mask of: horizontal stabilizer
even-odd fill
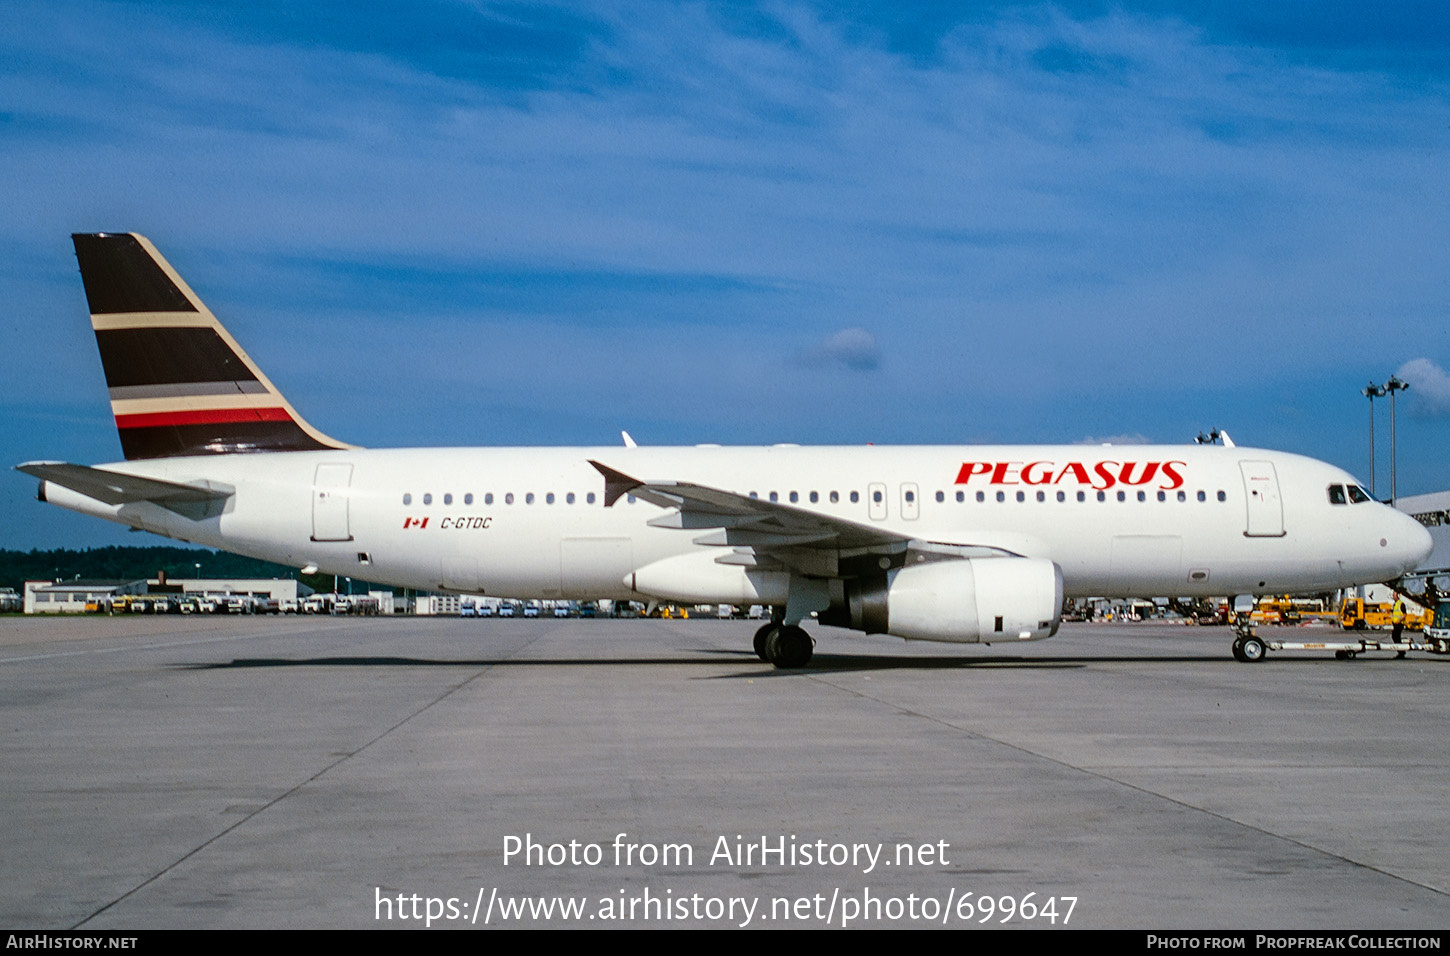
[[[120,473],[71,463],[42,461],[26,463],[16,466],[17,470],[111,505],[118,505],[146,501],[180,512],[176,505],[195,505],[223,501],[235,493],[231,487],[184,484]]]

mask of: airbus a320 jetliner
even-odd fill
[[[362,449],[333,440],[304,421],[147,239],[131,233],[73,236],[125,462],[93,466],[35,461],[17,467],[41,479],[40,500],[154,533],[288,565],[414,588],[539,599],[628,599],[771,606],[772,618],[754,637],[758,656],[780,667],[805,666],[815,643],[799,624],[815,611],[824,623],[917,640],[982,643],[1043,639],[1058,631],[1064,596],[1201,596],[1309,592],[1394,579],[1419,564],[1432,549],[1428,533],[1416,521],[1372,499],[1347,472],[1322,462],[1287,453],[1223,446],[692,447]]]

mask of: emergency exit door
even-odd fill
[[[1276,472],[1272,463],[1267,461],[1241,461],[1240,465],[1246,497],[1246,537],[1284,537],[1283,512]]]
[[[353,468],[352,464],[329,463],[317,465],[312,500],[313,541],[325,542],[330,541],[343,542],[353,540],[350,531],[349,506],[350,498],[349,489]]]

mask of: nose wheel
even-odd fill
[[[1241,662],[1256,662],[1261,660],[1265,657],[1267,649],[1263,641],[1255,636],[1250,635],[1235,640],[1232,648],[1234,658]]]
[[[797,669],[805,666],[812,658],[814,642],[806,631],[798,626],[771,623],[761,627],[755,634],[753,644],[757,657],[782,669]]]

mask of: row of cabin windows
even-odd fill
[[[1334,484],[1329,491],[1331,503],[1344,504],[1344,488]],[[1355,502],[1372,499],[1356,486],[1350,486],[1350,495]],[[873,503],[880,504],[884,500],[882,491],[876,488],[871,494]],[[906,504],[915,504],[916,491],[905,490],[904,497]],[[574,492],[563,495],[564,502],[570,505],[577,504],[578,498]],[[551,505],[557,502],[556,493],[550,492],[543,495],[544,503]],[[1055,492],[1055,501],[1066,502],[1069,494],[1062,489]],[[812,491],[808,493],[808,502],[815,504],[820,502],[820,492]],[[1096,501],[1103,502],[1109,500],[1108,491],[1095,491]],[[1156,501],[1165,502],[1169,500],[1168,491],[1160,490],[1156,492]],[[801,493],[792,491],[787,493],[789,503],[799,503]],[[1149,501],[1147,490],[1137,490],[1136,501],[1143,502]],[[840,492],[830,491],[827,496],[830,503],[840,503]],[[968,499],[964,490],[956,490],[955,501],[961,504]],[[1177,502],[1188,501],[1188,492],[1179,489],[1175,494]],[[482,504],[492,506],[495,500],[494,493],[485,493]],[[1035,501],[1042,502],[1048,501],[1047,492],[1040,490],[1035,493]],[[503,495],[503,504],[515,504],[515,494],[510,492]],[[1075,501],[1082,502],[1089,500],[1085,490],[1075,492]],[[1018,490],[1014,495],[1017,502],[1027,502],[1027,492]],[[1127,491],[1119,490],[1114,495],[1118,502],[1128,501]],[[860,492],[848,492],[849,503],[860,503]],[[524,503],[531,505],[537,501],[534,492],[524,494]],[[596,504],[596,493],[590,492],[584,496],[585,504]],[[442,497],[443,505],[453,505],[454,495],[446,492]],[[471,492],[463,496],[463,505],[473,505],[475,497]],[[1207,491],[1198,490],[1195,498],[1202,503],[1208,500]],[[1008,501],[1007,492],[997,491],[994,498],[998,502]],[[946,502],[946,493],[938,489],[934,499],[939,503]],[[405,507],[413,504],[413,494],[405,493],[402,500]],[[433,504],[433,494],[423,493],[422,505]],[[976,491],[976,502],[984,502],[988,499],[985,491]],[[1227,500],[1226,491],[1218,490],[1215,497],[1220,503]],[[768,501],[779,502],[779,492],[772,491],[768,493]],[[748,496],[757,500],[760,494],[753,490]],[[628,503],[633,504],[636,498],[629,494]]]
[[[564,503],[571,505],[578,503],[581,497],[570,491],[562,496]],[[553,491],[543,494],[544,503],[553,505],[560,499]],[[516,495],[510,491],[502,496],[503,504],[510,505],[515,504]],[[582,496],[585,504],[594,505],[597,499],[596,493],[590,492]],[[523,495],[523,503],[532,505],[536,502],[536,493],[529,492]],[[495,503],[495,494],[486,492],[483,496],[483,504],[491,506]],[[454,502],[454,494],[445,492],[442,496],[442,504],[451,506]],[[433,504],[433,493],[424,493],[421,497],[421,502],[424,506]],[[475,500],[474,493],[466,493],[462,499],[464,506],[473,505]],[[403,493],[402,502],[406,507],[412,505],[414,496],[410,493]],[[629,503],[634,503],[634,496],[628,496]]]
[[[1188,491],[1178,490],[1173,495],[1178,502],[1185,502],[1189,500]],[[1118,502],[1128,502],[1128,492],[1119,489],[1113,496]],[[1109,501],[1109,493],[1104,490],[1095,491],[1095,499],[1100,502]],[[1135,494],[1136,501],[1143,502],[1149,501],[1149,491],[1139,490]],[[1169,500],[1169,491],[1159,490],[1155,494],[1157,502],[1165,502]],[[1035,494],[1035,501],[1044,502],[1048,500],[1048,492],[1039,489]],[[1068,492],[1059,489],[1055,494],[1055,501],[1064,502],[1068,500]],[[1078,490],[1075,494],[1075,501],[1084,502],[1088,500],[1088,491]],[[1196,500],[1203,503],[1209,500],[1207,491],[1200,490],[1196,492]],[[1004,491],[997,491],[994,498],[998,502],[1008,501],[1008,493]],[[1018,490],[1014,496],[1017,502],[1027,502],[1027,492]],[[955,494],[955,499],[959,504],[967,500],[965,491],[958,490]],[[977,491],[974,498],[978,502],[986,502],[987,492]],[[1227,493],[1220,489],[1216,494],[1216,501],[1223,502],[1227,501]],[[936,491],[936,501],[940,503],[945,501],[945,492]],[[909,491],[906,498],[907,503],[914,501]]]
[[[816,491],[810,491],[807,495],[809,503],[815,504],[820,502],[820,493]],[[839,492],[833,490],[828,493],[828,501],[834,504],[840,502],[841,496]],[[800,493],[796,491],[789,491],[787,498],[790,503],[800,503]],[[848,496],[850,503],[859,503],[861,494],[857,491],[851,491]],[[775,491],[771,491],[767,495],[769,501],[777,503],[780,499],[780,494]],[[881,491],[875,491],[872,499],[879,503],[881,499]],[[761,498],[759,492],[751,491],[748,496],[753,499]]]

